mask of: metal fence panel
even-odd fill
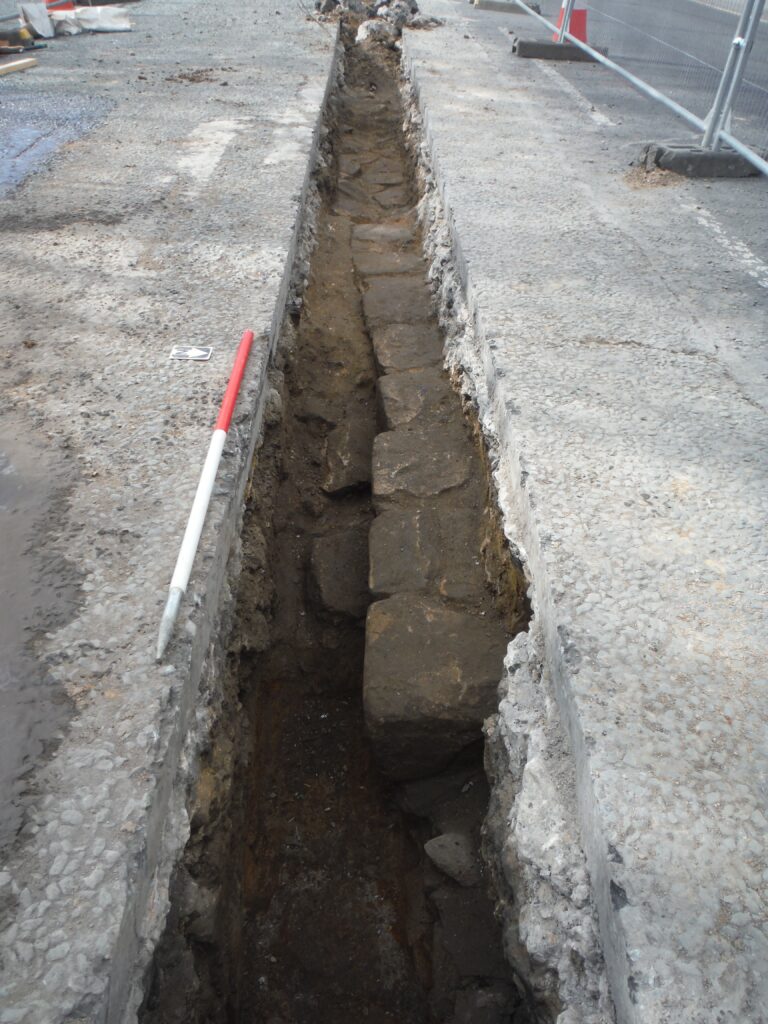
[[[768,144],[768,14],[765,0],[562,0],[569,10],[574,10],[569,27],[571,33],[580,36],[586,11],[586,45],[609,55],[609,63],[655,99],[663,102],[693,126],[701,125],[704,148],[717,148],[722,144],[732,145],[767,174],[768,166],[764,158]],[[541,4],[543,17],[553,24],[561,13],[561,0],[546,0]]]

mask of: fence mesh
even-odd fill
[[[734,105],[730,130],[732,134],[764,156],[768,148],[768,22],[765,15],[759,26],[751,54],[746,66],[746,73]]]
[[[711,110],[746,0],[576,0],[575,7],[587,11],[587,41],[593,47],[606,50],[612,60],[704,120]],[[762,154],[768,145],[768,4],[736,100],[730,127],[732,134]],[[558,19],[560,0],[543,0],[541,12],[553,22]]]

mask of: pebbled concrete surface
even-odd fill
[[[3,121],[39,133],[35,161],[20,165],[18,133],[5,147],[0,202],[0,379],[5,402],[0,416],[1,516],[14,516],[14,557],[1,559],[3,593],[14,595],[17,624],[3,611],[3,672],[2,843],[0,870],[0,1022],[132,1021],[142,994],[142,976],[165,917],[169,872],[188,834],[184,795],[213,713],[208,689],[221,663],[214,642],[228,607],[228,575],[236,570],[238,526],[246,477],[266,397],[268,356],[285,307],[295,258],[302,272],[297,223],[313,201],[307,176],[317,150],[320,112],[337,57],[335,28],[260,0],[251,5],[146,2],[132,8],[133,33],[54,40],[33,72],[3,80]],[[215,416],[241,330],[252,327],[257,338],[188,594],[166,665],[154,666],[153,651],[160,612]],[[167,357],[174,342],[213,345],[209,363],[172,362]],[[56,580],[72,579],[66,594],[49,585],[52,566]],[[35,770],[42,748],[49,760]]]
[[[462,367],[495,447],[496,475],[511,540],[521,548],[532,583],[536,661],[552,699],[549,711],[531,712],[529,655],[511,655],[497,730],[510,768],[522,756],[522,788],[507,809],[505,867],[522,878],[524,929],[536,966],[561,971],[562,1020],[605,1020],[611,1015],[595,950],[579,922],[591,920],[573,837],[581,835],[616,1017],[620,1022],[721,1024],[763,1021],[767,991],[766,706],[766,404],[767,394],[765,242],[754,229],[768,203],[764,180],[709,184],[628,175],[628,163],[656,117],[623,84],[586,68],[559,70],[510,57],[509,20],[452,0],[425,0],[425,13],[447,18],[440,32],[404,35],[404,66],[412,82],[425,176],[437,185],[423,206],[454,364]],[[569,945],[582,956],[584,984],[562,953]],[[552,864],[552,850],[568,840],[572,863]],[[521,794],[543,800],[541,817],[532,820]],[[523,873],[508,859],[523,837]],[[550,739],[553,707],[564,735]],[[559,750],[556,771],[546,766]]]

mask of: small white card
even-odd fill
[[[175,345],[171,351],[170,356],[171,359],[198,361],[206,361],[210,359],[214,348],[211,346]]]

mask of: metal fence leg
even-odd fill
[[[575,0],[564,0],[561,11],[562,17],[562,21],[560,26],[558,38],[557,42],[561,44],[565,41],[565,34],[569,28],[571,16],[575,2]]]
[[[710,150],[717,150],[720,142],[720,133],[725,127],[730,116],[734,100],[741,83],[760,22],[766,0],[746,0],[719,85],[713,105],[707,119],[707,126],[702,142],[702,148]]]

